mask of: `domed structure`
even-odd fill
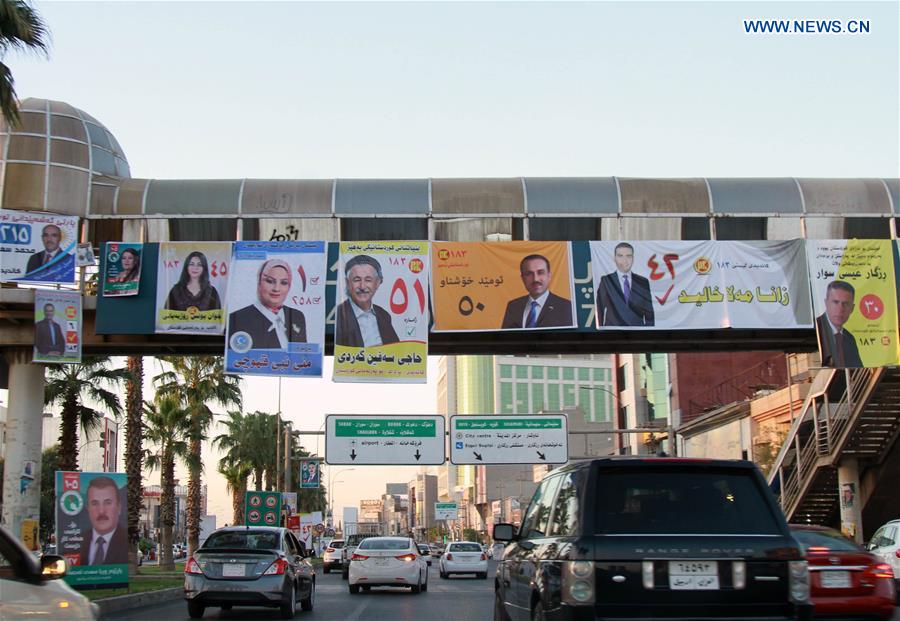
[[[64,102],[29,97],[20,103],[20,126],[12,128],[0,120],[2,200],[2,208],[45,211],[83,216],[89,213],[113,213],[116,192],[123,179],[130,178],[130,168],[121,147],[111,132],[92,116]]]

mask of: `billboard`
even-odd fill
[[[137,295],[139,291],[143,250],[143,244],[139,243],[115,242],[109,242],[104,245],[105,269],[102,280],[102,295],[108,297]]]
[[[35,289],[33,362],[52,364],[76,364],[81,362],[82,323],[82,300],[80,292],[74,291]]]
[[[226,298],[232,242],[164,242],[159,244],[157,283],[155,333],[205,334],[223,334],[225,326],[223,304]]]
[[[75,284],[75,253],[77,241],[78,218],[41,212],[29,212],[0,209],[0,282],[27,282],[43,284]]]

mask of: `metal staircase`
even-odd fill
[[[845,370],[823,369],[816,374],[799,416],[794,421],[770,473],[770,484],[780,491],[780,503],[788,520],[824,524],[836,523],[839,512],[837,466],[843,456],[853,456],[859,459],[861,478],[864,469],[878,464],[892,447],[900,429],[900,369],[891,368]]]

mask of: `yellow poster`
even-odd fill
[[[574,296],[570,246],[569,242],[521,242],[500,243],[432,242],[432,307],[434,315],[434,331],[477,331],[555,329],[575,327],[576,321],[572,300]]]

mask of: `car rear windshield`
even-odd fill
[[[362,541],[358,547],[359,550],[405,550],[410,548],[409,539],[367,539]]]
[[[329,546],[335,549],[339,549],[343,547],[344,545],[344,541],[338,541],[332,540],[334,541],[330,542]]]
[[[595,527],[598,534],[781,534],[781,528],[753,472],[748,470],[702,468],[641,467],[630,469],[599,470]]]
[[[805,554],[811,547],[815,548],[826,549],[832,551],[861,551],[861,548],[837,531],[831,530],[792,530],[792,533],[801,545]]]
[[[460,552],[482,552],[482,549],[480,545],[475,543],[461,543],[459,544],[452,544],[449,549],[449,551]]]
[[[214,533],[209,536],[204,544],[203,548],[207,550],[222,549],[274,550],[279,548],[278,544],[279,540],[278,533],[272,532],[250,531],[236,531],[234,532],[222,532]]]

